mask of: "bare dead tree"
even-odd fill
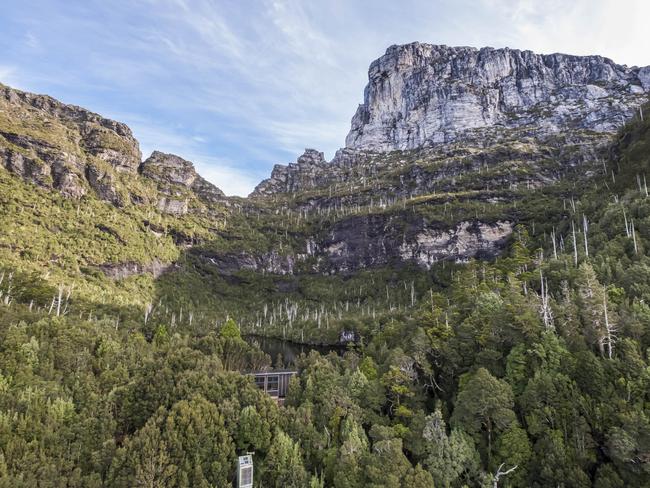
[[[544,323],[546,330],[554,330],[553,314],[552,310],[550,306],[550,295],[548,291],[548,282],[546,278],[544,278],[542,270],[540,269],[541,294],[540,299],[540,314]]]
[[[584,240],[585,254],[587,258],[589,257],[588,242],[588,221],[585,215],[583,213],[583,226]]]
[[[58,288],[57,304],[56,311],[56,317],[60,316],[61,310],[62,300],[63,290],[63,286],[61,283]]]
[[[153,310],[153,305],[150,303],[148,303],[145,308],[144,319],[144,324],[147,325],[148,321],[149,318]]]
[[[553,247],[553,251],[554,259],[556,259],[558,258],[557,253],[556,236],[555,232],[555,228],[553,227],[551,235]]]
[[[604,344],[607,349],[608,358],[612,360],[614,344],[616,340],[616,334],[617,328],[615,324],[610,321],[607,304],[607,295],[606,291],[603,295],[604,316],[605,324],[605,329]]]
[[[498,485],[500,478],[506,476],[514,471],[518,468],[518,464],[508,470],[504,471],[503,470],[505,463],[502,463],[498,468],[496,473],[494,475],[493,484],[493,488],[498,488]]]
[[[576,237],[575,226],[573,220],[572,220],[571,224],[572,228],[572,232],[574,253],[574,264],[577,268],[578,262],[577,241]]]

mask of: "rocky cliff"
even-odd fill
[[[388,48],[387,53],[371,64],[364,99],[352,120],[352,127],[346,139],[346,148],[382,151],[411,149],[458,139],[474,137],[483,131],[526,127],[545,134],[576,128],[604,132],[614,131],[624,123],[650,90],[650,68],[628,68],[599,56],[573,56],[562,54],[539,55],[532,52],[509,49],[454,47],[415,43]]]
[[[270,178],[260,183],[249,199],[228,198],[216,187],[201,177],[190,160],[156,151],[142,163],[138,144],[127,126],[50,98],[2,87],[0,99],[0,163],[10,172],[45,189],[54,188],[65,197],[80,200],[94,196],[124,211],[123,233],[107,227],[92,228],[121,249],[111,254],[109,263],[102,262],[103,251],[87,260],[115,279],[157,269],[148,267],[154,260],[166,267],[179,249],[196,260],[202,272],[233,278],[239,271],[274,275],[355,273],[360,270],[410,263],[428,269],[439,261],[463,261],[474,258],[495,258],[505,250],[517,225],[560,217],[547,215],[547,203],[563,204],[604,167],[603,158],[617,129],[634,113],[650,92],[650,68],[626,68],[598,56],[537,55],[528,51],[445,47],[417,43],[392,47],[370,67],[364,102],[355,114],[345,146],[328,162],[320,151],[308,148],[293,164],[275,166]],[[167,239],[169,247],[155,256],[127,256],[125,234],[136,232],[143,242]]]
[[[614,133],[634,114],[650,92],[650,68],[629,68],[598,56],[540,55],[520,50],[439,46],[416,43],[388,48],[386,54],[371,64],[364,102],[355,113],[345,147],[328,163],[319,151],[310,148],[291,165],[275,165],[270,179],[261,182],[251,196],[281,203],[307,221],[326,220],[329,225],[313,225],[305,249],[321,271],[347,271],[401,261],[427,267],[439,260],[463,260],[475,257],[493,257],[499,254],[522,215],[515,209],[533,192],[558,192],[564,183],[596,174]],[[419,218],[403,213],[409,207]],[[304,254],[297,253],[295,262],[299,264]]]
[[[155,150],[150,157],[142,163],[139,169],[142,175],[156,182],[158,188],[162,194],[158,201],[158,209],[168,214],[181,215],[187,213],[188,209],[187,193],[190,191],[206,202],[215,202],[224,200],[225,196],[221,190],[203,178],[196,172],[193,163],[173,154],[166,154]]]
[[[106,118],[77,106],[65,104],[51,97],[24,92],[0,84],[0,99],[3,115],[3,127],[10,135],[12,127],[20,126],[33,132],[41,132],[48,140],[53,136],[59,136],[61,145],[77,145],[86,152],[108,163],[118,170],[132,173],[136,171],[141,160],[141,154],[138,143],[127,125]],[[11,114],[21,113],[23,117],[11,117]],[[64,127],[52,127],[59,124]]]
[[[224,201],[223,192],[197,174],[193,164],[177,156],[156,151],[143,163],[138,142],[127,125],[103,117],[80,107],[65,104],[46,95],[36,95],[0,85],[0,162],[6,169],[39,186],[57,188],[65,197],[80,198],[92,190],[100,199],[121,207],[129,203],[142,204],[147,199],[130,190],[135,176],[141,175],[154,182],[161,195],[149,195],[157,200],[159,209],[165,213],[180,215],[187,213],[190,193],[206,203]]]
[[[650,68],[627,68],[601,56],[540,55],[527,51],[507,49],[452,47],[414,43],[389,48],[386,54],[371,64],[364,100],[353,117],[345,147],[328,164],[320,152],[309,148],[295,163],[274,166],[271,178],[260,183],[251,196],[257,197],[280,193],[297,193],[329,186],[359,177],[367,181],[374,176],[366,170],[396,151],[421,152],[430,147],[442,155],[470,148],[485,150],[505,142],[522,141],[545,142],[567,136],[573,141],[602,133],[601,143],[622,125],[646,99],[650,88]],[[393,158],[393,169],[398,161],[404,157]],[[430,188],[433,182],[419,179]],[[374,175],[383,169],[373,167]]]

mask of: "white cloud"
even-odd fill
[[[31,32],[27,32],[25,36],[25,43],[29,48],[33,49],[37,49],[41,48],[41,44],[39,39]]]
[[[527,48],[541,53],[562,52],[569,54],[586,55],[596,54],[608,57],[619,63],[650,65],[650,38],[647,34],[647,20],[650,16],[650,3],[645,0],[573,0],[569,2],[562,0],[482,0],[496,17],[501,17],[503,22],[509,22],[511,27],[502,38],[514,44],[510,47]]]
[[[251,193],[256,185],[261,181],[258,175],[251,174],[251,170],[244,167],[236,167],[232,163],[219,160],[213,157],[197,155],[192,159],[199,174],[207,180],[219,187],[227,195],[246,196]]]
[[[13,87],[17,87],[22,86],[17,75],[17,71],[16,67],[12,66],[0,65],[0,83],[2,83]]]

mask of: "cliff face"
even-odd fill
[[[131,183],[138,183],[140,174],[154,181],[160,195],[148,195],[158,201],[158,209],[165,213],[179,215],[188,213],[188,192],[205,202],[223,202],[224,195],[220,190],[197,174],[192,163],[177,156],[156,151],[143,164],[138,142],[127,125],[103,117],[80,107],[65,104],[45,95],[31,94],[0,85],[0,162],[7,170],[39,186],[55,188],[66,197],[78,199],[92,191],[101,199],[122,208],[129,203],[142,204],[147,198],[130,192]]]
[[[613,135],[635,112],[650,92],[650,68],[628,68],[598,56],[540,55],[520,50],[438,46],[415,43],[390,47],[386,54],[371,64],[364,100],[353,118],[346,144],[329,163],[317,150],[309,149],[292,164],[275,166],[271,178],[260,183],[251,196],[257,199],[290,197],[286,208],[299,212],[300,218],[333,221],[329,227],[312,226],[305,249],[315,260],[315,269],[323,271],[348,271],[400,261],[427,267],[438,260],[461,260],[499,255],[519,219],[517,205],[533,191],[550,191],[567,181],[586,178],[600,170],[602,151],[610,145]],[[410,206],[421,219],[398,213]],[[502,209],[489,215],[499,205]]]
[[[609,148],[613,133],[635,112],[650,92],[650,68],[626,68],[598,56],[537,55],[528,51],[444,47],[416,43],[392,47],[370,67],[364,103],[358,109],[345,145],[329,163],[318,150],[308,149],[293,164],[275,166],[270,178],[260,183],[248,200],[231,199],[197,173],[193,163],[175,155],[156,151],[142,163],[138,144],[127,126],[45,96],[24,93],[0,85],[0,165],[39,187],[53,188],[69,198],[96,197],[117,207],[147,214],[141,227],[158,239],[170,236],[177,247],[187,249],[206,267],[225,277],[243,271],[281,275],[308,273],[352,273],[362,269],[411,263],[427,269],[439,260],[462,261],[474,258],[494,258],[504,251],[517,225],[545,218],[546,203],[571,197],[578,187],[603,168],[603,150]],[[101,269],[117,279],[149,269],[146,258],[129,259]],[[160,222],[175,222],[169,229]]]
[[[141,159],[141,154],[138,143],[128,126],[122,123],[111,120],[77,106],[65,104],[51,97],[23,92],[0,84],[0,97],[5,113],[20,112],[24,115],[20,119],[13,118],[12,123],[33,119],[36,123],[31,125],[32,131],[40,131],[51,134],[52,125],[63,125],[64,129],[60,134],[64,140],[59,142],[63,144],[69,143],[76,144],[86,152],[108,163],[117,170],[132,173],[136,171]]]
[[[187,192],[191,191],[204,202],[216,202],[224,200],[225,196],[222,191],[196,173],[193,163],[175,155],[154,151],[150,157],[142,163],[139,170],[142,175],[156,182],[158,189],[162,194],[158,201],[158,209],[165,213],[176,215],[182,215],[188,212]]]
[[[353,117],[345,147],[328,163],[318,151],[309,148],[294,164],[275,166],[271,178],[260,183],[251,196],[257,197],[280,193],[297,193],[350,180],[351,168],[395,151],[419,151],[435,147],[439,155],[465,147],[488,148],[505,141],[530,140],[544,141],[560,134],[576,139],[587,133],[613,134],[647,98],[650,88],[650,68],[627,68],[601,56],[539,55],[531,52],[507,49],[452,47],[414,43],[389,48],[386,54],[371,64],[364,100]]]
[[[386,54],[371,64],[363,103],[356,112],[346,142],[348,148],[377,151],[385,151],[411,149],[476,136],[485,130],[491,131],[527,127],[540,135],[576,128],[604,132],[616,131],[650,92],[650,68],[627,68],[600,56],[539,55],[531,52],[507,49],[452,47],[414,43],[389,48]]]
[[[290,193],[294,191],[299,191],[311,187],[322,186],[328,179],[329,168],[327,163],[324,158],[324,154],[313,149],[306,149],[303,155],[298,158],[296,163],[292,163],[288,165],[275,165],[270,178],[261,182],[254,190],[253,195],[258,196],[269,195],[277,193]]]
[[[10,171],[40,186],[57,188],[66,197],[79,198],[93,190],[103,199],[122,207],[128,198],[124,193],[119,192],[115,181],[117,174],[135,174],[141,160],[139,145],[128,126],[101,116],[79,107],[62,103],[48,96],[28,93],[0,85],[0,163]]]

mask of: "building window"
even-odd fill
[[[267,391],[270,395],[277,396],[279,392],[279,376],[275,375],[276,376],[268,376],[267,379]]]
[[[241,468],[240,487],[245,488],[252,487],[253,475],[253,470],[252,466],[248,466]]]

